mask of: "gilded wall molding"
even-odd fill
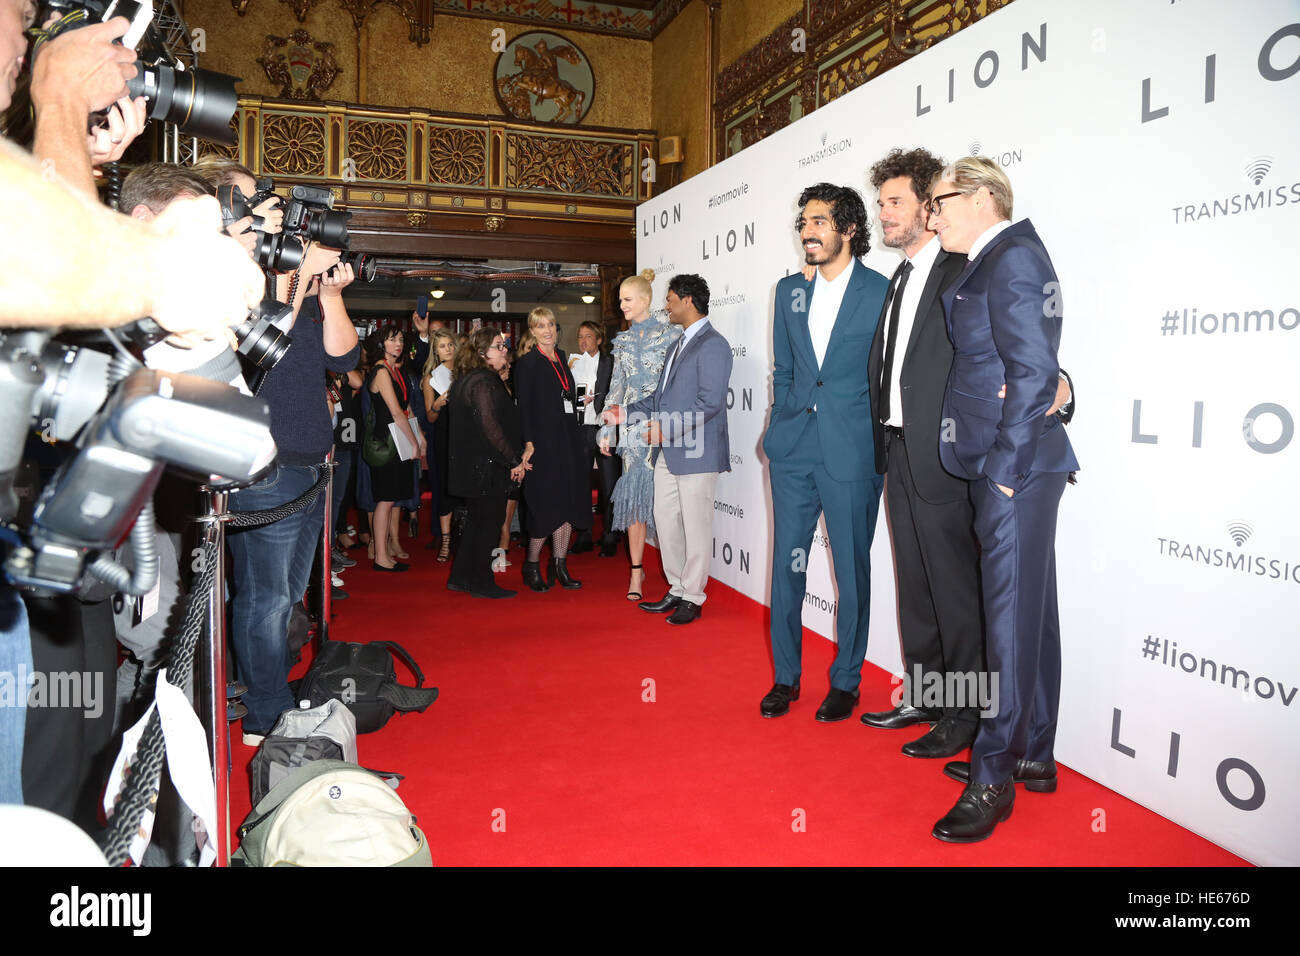
[[[927,4],[909,0],[878,0],[865,4],[858,0],[805,0],[803,8],[718,74],[713,129],[719,156],[725,158],[844,94],[992,12],[1009,4],[1013,0],[932,0]],[[795,43],[796,30],[802,30],[802,42]]]
[[[429,41],[435,13],[536,26],[542,26],[647,40],[656,37],[692,0],[659,0],[652,9],[607,2],[584,2],[541,0],[340,0],[340,6],[351,15],[355,27],[359,30],[368,16],[380,2],[389,2],[399,10],[411,26],[410,40],[420,46]],[[308,14],[324,0],[279,0],[291,6],[298,21],[305,22]],[[232,7],[240,17],[246,14],[252,0],[231,0]]]

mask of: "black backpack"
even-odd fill
[[[307,673],[296,686],[295,693],[299,700],[309,699],[314,707],[333,697],[345,704],[355,717],[357,734],[374,732],[383,727],[395,712],[422,712],[437,699],[439,691],[434,687],[423,688],[424,676],[418,665],[406,650],[394,642],[378,641],[365,644],[324,641]],[[397,683],[392,655],[402,658],[416,676],[417,684],[413,687]]]

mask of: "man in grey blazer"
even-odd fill
[[[726,400],[733,359],[728,341],[708,323],[709,288],[699,275],[675,275],[670,281],[665,303],[672,323],[682,326],[684,334],[668,351],[656,390],[648,397],[623,408],[609,407],[604,420],[646,429],[647,440],[654,448],[654,515],[662,564],[671,589],[659,602],[642,602],[639,607],[654,614],[672,612],[666,621],[673,625],[689,624],[701,616],[711,559],[713,496],[718,474],[730,470]]]

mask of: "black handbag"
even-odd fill
[[[382,437],[375,435],[375,415],[373,403],[366,416],[362,446],[362,456],[364,461],[372,467],[382,467],[390,463],[397,455],[396,444],[390,431],[385,429]]]
[[[423,686],[424,676],[418,665],[406,650],[394,642],[376,641],[364,644],[324,641],[307,673],[294,687],[296,700],[310,700],[314,707],[336,697],[349,708],[355,717],[357,734],[373,732],[383,727],[395,712],[423,712],[438,696],[438,688]],[[393,662],[394,655],[405,662],[418,679],[415,687],[398,683]]]

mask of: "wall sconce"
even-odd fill
[[[595,298],[594,294],[586,293],[581,296],[582,303],[589,305],[593,303]]]
[[[437,287],[431,290],[431,294],[434,299],[440,299],[444,297],[445,291],[440,288],[442,287]]]

